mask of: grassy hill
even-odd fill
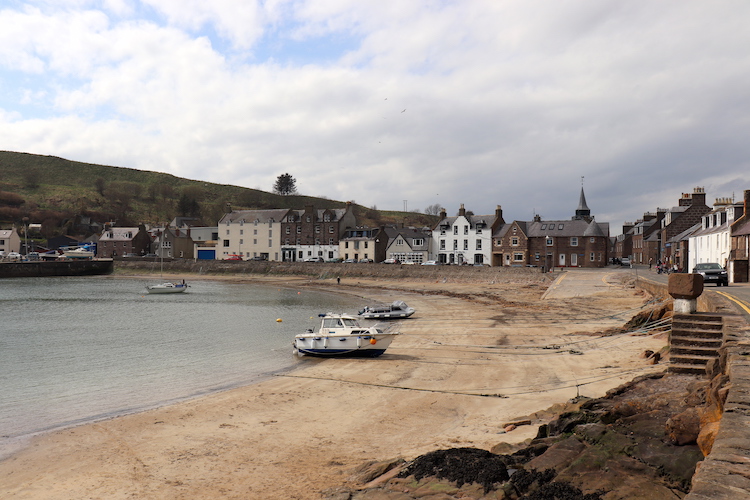
[[[253,189],[186,179],[169,174],[71,161],[59,157],[0,151],[0,227],[8,227],[13,224],[20,225],[25,217],[31,223],[43,223],[43,234],[47,237],[56,234],[71,234],[72,220],[77,216],[86,216],[97,222],[115,222],[119,225],[154,224],[164,223],[179,215],[200,217],[206,225],[214,225],[230,205],[232,209],[302,208],[306,205],[313,205],[317,208],[337,208],[345,206],[345,202],[299,195],[285,196]],[[359,224],[372,226],[391,223],[403,223],[408,226],[435,225],[436,217],[410,212],[384,212],[354,205]]]

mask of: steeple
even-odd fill
[[[589,222],[592,221],[591,212],[586,202],[583,186],[583,176],[582,179],[582,184],[579,201],[578,207],[575,212],[575,217],[574,215],[573,220],[585,220]]]

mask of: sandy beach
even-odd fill
[[[324,490],[351,483],[352,469],[368,461],[403,457],[407,460],[435,449],[457,447],[491,448],[503,442],[517,444],[536,436],[537,426],[552,415],[546,410],[578,396],[600,397],[609,389],[642,374],[664,368],[650,365],[640,355],[647,349],[658,351],[667,343],[663,336],[637,335],[600,336],[595,333],[624,325],[650,298],[631,286],[628,274],[614,270],[585,272],[602,283],[584,294],[545,294],[551,282],[535,276],[500,282],[493,280],[388,280],[367,278],[312,280],[307,278],[246,276],[244,280],[272,285],[333,290],[362,297],[364,302],[388,302],[400,298],[418,310],[413,317],[399,323],[401,334],[382,357],[373,359],[300,359],[299,368],[249,386],[154,410],[72,428],[39,437],[28,448],[0,463],[0,499],[123,499],[127,498],[320,499]],[[552,286],[557,290],[563,277],[568,288],[575,286],[576,271],[560,277]],[[526,419],[533,423],[505,432],[506,423]]]

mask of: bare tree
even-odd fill
[[[437,204],[430,205],[426,207],[424,213],[428,215],[439,215],[441,211],[443,208],[440,204],[436,203]]]

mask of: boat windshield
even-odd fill
[[[356,319],[350,318],[324,318],[322,323],[323,328],[331,328],[354,327],[360,327]]]
[[[343,321],[345,326],[350,327],[359,327],[359,326],[358,322],[354,319],[350,318],[342,318],[342,322]]]

